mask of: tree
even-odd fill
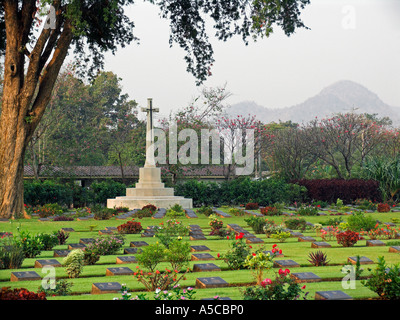
[[[110,51],[114,54],[118,46],[124,46],[136,39],[132,32],[134,25],[124,13],[124,6],[134,3],[132,0],[3,0],[0,3],[0,52],[5,52],[4,67],[4,81],[0,122],[0,216],[6,218],[23,211],[23,169],[24,157],[27,146],[42,118],[51,97],[51,93],[62,65],[72,44],[82,73],[87,72],[92,77],[103,65],[104,52]],[[252,35],[256,37],[270,36],[276,23],[288,35],[292,34],[296,28],[306,27],[300,19],[300,11],[308,4],[309,0],[200,1],[178,0],[173,1],[159,0],[150,0],[161,9],[161,16],[170,20],[170,44],[177,43],[186,51],[187,70],[195,76],[199,84],[208,77],[213,59],[213,51],[206,31],[205,16],[213,18],[217,39],[226,40],[236,34],[241,36],[245,42]],[[46,5],[51,5],[49,17],[45,19],[45,26],[40,30],[40,19],[44,14]]]

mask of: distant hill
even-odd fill
[[[297,123],[306,122],[316,117],[321,118],[327,117],[335,113],[345,113],[354,110],[358,113],[378,114],[379,117],[389,117],[393,122],[394,127],[400,125],[400,107],[393,107],[386,104],[374,93],[363,86],[352,81],[344,80],[335,83],[325,88],[318,94],[297,105],[284,108],[266,108],[251,101],[240,102],[231,106],[225,113],[232,116],[249,114],[256,115],[259,120],[265,123],[274,121],[279,122],[280,120],[284,122],[290,120]]]

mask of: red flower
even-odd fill
[[[306,286],[305,284],[302,288],[303,291],[306,287]]]
[[[273,248],[274,248],[278,245],[276,244],[274,244],[272,247]]]
[[[218,252],[217,257],[220,258],[220,253],[219,254]]]

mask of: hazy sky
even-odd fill
[[[290,37],[285,36],[281,30],[277,28],[271,37],[252,42],[246,47],[238,36],[226,42],[213,41],[216,62],[213,64],[212,77],[203,84],[207,87],[221,86],[226,83],[228,91],[233,94],[226,103],[231,104],[249,100],[265,107],[278,108],[295,105],[316,94],[325,87],[339,80],[350,80],[360,83],[376,94],[387,104],[400,107],[400,0],[311,0],[311,4],[302,12],[302,19],[311,30],[300,29]],[[153,103],[165,116],[171,110],[183,107],[199,94],[200,88],[195,85],[195,80],[191,74],[187,73],[183,50],[177,45],[169,47],[169,28],[168,21],[160,18],[158,7],[138,0],[136,4],[128,8],[126,12],[135,22],[135,35],[140,38],[140,45],[133,44],[126,48],[118,50],[115,56],[107,54],[105,69],[113,71],[122,78],[123,91],[142,106],[146,106],[147,98],[153,98]]]

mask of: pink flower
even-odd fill
[[[268,278],[264,279],[261,283],[261,286],[265,288],[266,286],[272,284],[272,280]]]

